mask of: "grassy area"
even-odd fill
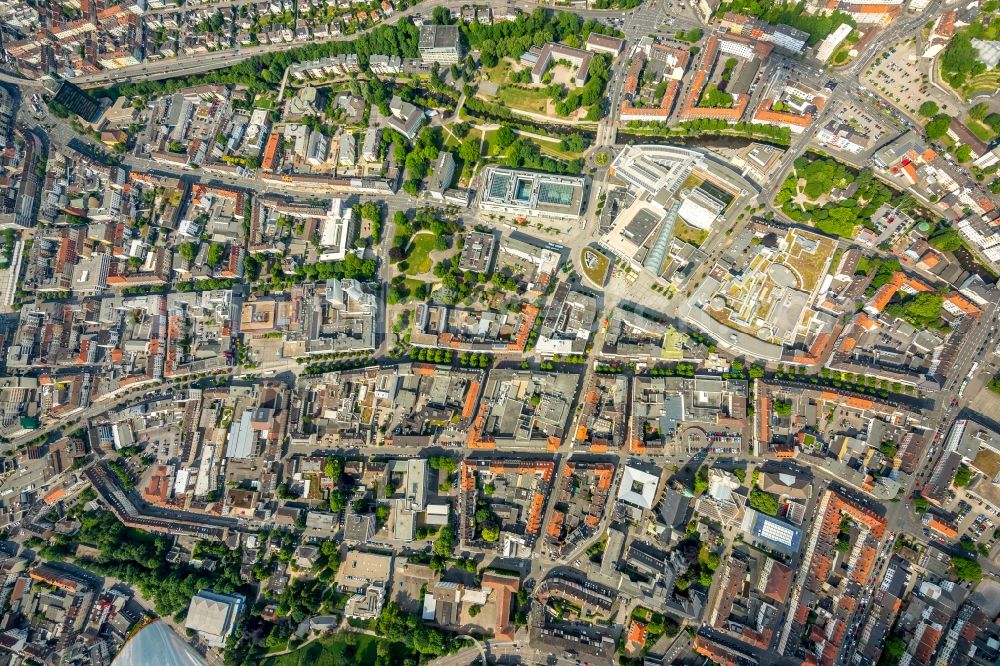
[[[698,229],[687,224],[678,219],[674,231],[674,235],[677,239],[691,244],[698,247],[704,242],[708,235],[708,231]]]
[[[413,278],[405,278],[402,283],[407,290],[408,296],[401,302],[406,303],[415,300],[418,293],[422,293],[423,286],[429,284],[427,282]]]
[[[535,113],[545,113],[550,99],[543,89],[525,88],[510,86],[502,86],[495,98],[510,108]]]
[[[485,68],[483,72],[486,78],[493,83],[500,85],[508,83],[509,72],[512,70],[512,62],[505,58],[492,68]]]
[[[562,150],[558,142],[554,142],[534,139],[533,137],[525,137],[538,145],[542,154],[547,155],[562,160],[569,161],[580,157],[583,153]]]
[[[991,129],[982,123],[972,118],[968,118],[965,123],[972,133],[976,135],[981,140],[988,143],[993,139],[993,133]]]
[[[969,80],[963,87],[963,89],[966,99],[970,98],[978,94],[997,91],[1000,87],[1000,71],[988,71]]]
[[[446,129],[442,133],[444,147],[450,150],[457,151],[462,142],[451,132]]]
[[[612,261],[605,255],[589,247],[582,250],[581,257],[581,267],[584,273],[592,283],[598,286],[603,286],[607,280]]]
[[[798,287],[805,291],[812,291],[823,274],[826,259],[834,252],[834,243],[828,239],[820,239],[810,236],[811,239],[816,240],[819,244],[819,249],[814,253],[805,252],[800,241],[796,241],[792,247],[787,262],[789,266],[799,276],[803,283]]]
[[[845,65],[851,60],[849,52],[859,40],[859,34],[856,29],[849,36],[837,49],[831,56],[828,62],[836,66],[841,66]]]
[[[489,157],[498,155],[500,151],[496,144],[496,138],[497,130],[492,130],[486,131],[478,130],[479,137],[485,135],[485,143],[483,152],[485,156]]]
[[[379,638],[362,634],[352,634],[346,641],[343,634],[336,634],[312,642],[293,652],[275,657],[268,657],[263,660],[263,666],[336,666],[347,663],[371,664],[376,661]],[[402,645],[394,645],[396,656],[402,658],[407,655],[398,652]]]
[[[696,188],[701,185],[704,181],[693,174],[690,174],[682,184],[680,190],[687,188]]]
[[[407,248],[406,259],[408,266],[405,272],[408,275],[416,275],[430,271],[432,267],[432,262],[429,255],[434,248],[435,239],[434,235],[428,232],[422,232],[415,235],[411,240]]]

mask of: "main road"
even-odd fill
[[[134,79],[141,80],[157,80],[199,74],[237,64],[251,57],[267,53],[286,51],[311,44],[353,40],[377,27],[396,24],[403,19],[429,10],[433,7],[442,6],[448,9],[458,9],[470,3],[464,0],[446,0],[446,2],[418,4],[393,14],[374,26],[351,34],[340,34],[305,42],[296,42],[233,48],[214,52],[185,55],[158,61],[142,63],[80,76],[70,79],[74,83],[84,88],[97,87],[113,83],[130,82]],[[599,18],[618,14],[618,10],[580,10],[572,12],[584,18]],[[505,5],[528,12],[541,5],[526,0],[510,0]]]

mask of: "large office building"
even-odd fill
[[[213,647],[220,647],[224,645],[227,639],[233,632],[245,605],[245,599],[239,595],[221,594],[206,590],[202,590],[192,598],[185,621],[185,627],[197,632],[206,644]]]
[[[89,123],[95,122],[101,114],[101,104],[91,95],[72,83],[64,81],[53,99],[54,103],[60,105],[70,112],[80,117],[84,122]]]
[[[462,50],[458,26],[452,25],[432,25],[426,24],[420,27],[418,46],[421,59],[424,63],[431,63],[435,62],[446,65],[456,64],[462,56]]]
[[[555,175],[500,167],[488,168],[485,178],[485,186],[480,204],[481,210],[519,218],[544,218],[570,220],[579,219],[583,206],[586,181],[584,177]]]

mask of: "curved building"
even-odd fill
[[[111,666],[207,666],[207,662],[169,626],[161,620],[156,620],[140,630],[126,642],[122,649],[112,662]]]

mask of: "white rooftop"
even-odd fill
[[[656,494],[659,481],[659,477],[644,471],[626,465],[617,496],[619,500],[644,509],[652,509]]]
[[[204,589],[192,598],[185,621],[185,627],[199,632],[207,644],[214,646],[221,646],[232,632],[243,604],[243,599],[235,595],[218,594]]]
[[[715,468],[709,470],[709,484],[708,495],[713,499],[720,502],[733,502],[732,496],[734,491],[741,485],[736,477],[727,471]]]

